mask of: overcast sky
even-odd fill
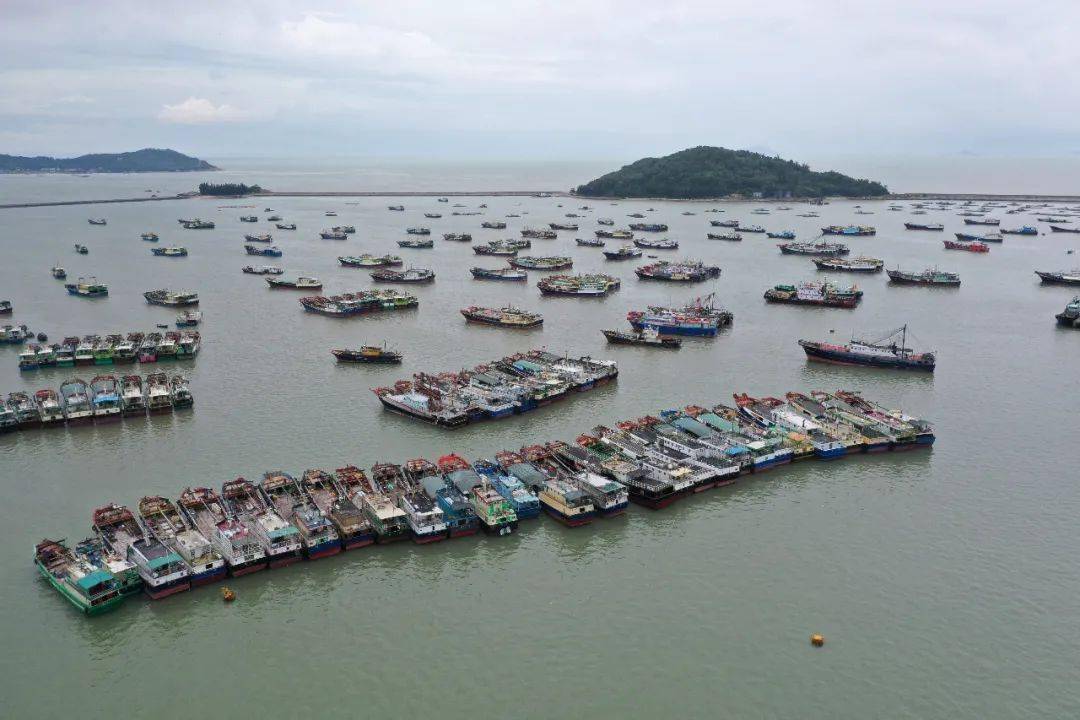
[[[200,156],[317,155],[545,158],[635,158],[702,144],[754,149],[796,158],[846,154],[1076,155],[1080,150],[1080,1],[1040,2],[981,0],[878,2],[798,1],[496,2],[243,2],[0,1],[0,153],[60,155],[166,146]]]

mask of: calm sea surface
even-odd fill
[[[864,201],[865,217],[846,201],[824,206],[818,219],[797,218],[805,205],[756,217],[749,206],[685,203],[516,198],[463,199],[469,210],[486,201],[485,216],[456,217],[434,198],[404,199],[406,213],[387,212],[387,199],[274,198],[269,205],[300,229],[276,232],[266,221],[265,202],[204,200],[0,211],[0,298],[13,300],[15,321],[51,336],[148,330],[173,320],[176,311],[146,305],[140,293],[160,286],[199,291],[205,344],[196,361],[182,365],[197,400],[193,411],[100,427],[23,432],[0,437],[0,706],[5,717],[329,717],[656,717],[678,711],[687,717],[971,718],[1074,717],[1080,714],[1080,545],[1076,373],[1080,333],[1056,329],[1053,318],[1073,295],[1068,288],[1041,287],[1031,270],[1071,268],[1080,239],[1070,235],[1008,236],[987,255],[944,251],[940,241],[964,227],[955,210],[920,217],[946,225],[946,233],[906,232],[909,215]],[[626,516],[570,531],[542,518],[512,537],[372,548],[229,581],[239,600],[226,606],[213,586],[154,603],[135,596],[115,613],[88,621],[42,581],[31,562],[33,544],[44,536],[82,539],[96,505],[137,500],[279,468],[294,472],[457,452],[473,459],[669,407],[730,401],[733,391],[765,396],[816,388],[850,388],[935,422],[939,443],[929,452],[807,463],[765,474],[655,512],[634,507]],[[422,370],[447,371],[534,346],[619,360],[618,383],[519,418],[446,432],[385,412],[369,389]],[[780,255],[773,241],[748,233],[740,244],[705,240],[709,218],[735,218],[811,238],[823,224],[860,222],[877,226],[877,237],[849,239],[853,250],[911,270],[934,266],[962,273],[959,290],[889,287],[885,277],[851,277],[866,291],[862,306],[850,311],[766,305],[764,289],[819,276],[809,259]],[[438,274],[415,311],[339,320],[303,313],[294,292],[270,291],[261,278],[243,275],[243,234],[272,231],[285,257],[264,260],[323,279],[328,294],[372,286],[366,272],[339,267],[336,255],[393,252]],[[317,167],[262,162],[208,178],[254,181],[276,189],[557,189],[591,178],[608,165]],[[535,243],[533,254],[572,254],[576,270],[620,275],[623,289],[603,300],[542,299],[534,283],[476,283],[467,268],[502,264],[440,239],[442,232],[471,232],[478,241],[518,235],[519,229],[559,220],[579,211],[582,231]],[[721,265],[720,280],[691,287],[639,282],[630,263],[606,263],[599,250],[574,246],[606,215],[622,226],[635,210],[669,226],[684,255]],[[599,330],[623,326],[629,309],[680,302],[711,291],[735,314],[735,326],[713,340],[688,340],[678,353],[607,346]],[[796,340],[883,333],[908,322],[917,348],[938,351],[938,372],[927,376],[807,364]],[[0,202],[124,196],[191,189],[196,174],[100,177],[0,176]],[[510,303],[545,314],[544,328],[522,333],[465,324],[458,309],[471,304]],[[57,387],[72,369],[19,373],[15,347],[0,348],[0,392]],[[384,341],[406,354],[401,367],[338,367],[328,349]],[[48,271],[58,261],[72,277],[95,275],[110,286],[108,299],[71,298]],[[152,230],[191,253],[183,259],[154,258],[138,234]],[[406,227],[424,224],[437,239],[433,250],[397,249]],[[316,232],[335,223],[359,229],[345,242],[321,241]],[[198,216],[218,223],[214,231],[184,231],[175,219]],[[506,231],[480,230],[479,223],[513,213]],[[1034,222],[1034,216],[1003,216],[1005,226]],[[808,645],[814,631],[827,636],[823,650]],[[247,212],[261,216],[257,227],[238,222]],[[75,255],[73,242],[89,245],[89,256]],[[88,226],[91,216],[107,217],[107,227]]]

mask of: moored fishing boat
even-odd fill
[[[54,279],[66,279],[67,275],[66,271],[62,266],[56,265],[51,268],[50,272]]]
[[[846,288],[839,287],[826,280],[820,283],[816,282],[802,282],[797,285],[777,285],[765,292],[764,297],[767,302],[843,308],[855,308],[861,299],[862,291],[853,286]]]
[[[281,268],[273,266],[261,266],[257,267],[251,266],[246,266],[242,268],[242,272],[246,274],[263,275],[282,275],[285,271]]]
[[[342,550],[346,551],[365,547],[375,542],[374,530],[354,499],[355,492],[347,482],[332,474],[321,470],[306,470],[302,477],[303,489],[327,519],[329,519],[341,540]]]
[[[1025,226],[1027,225],[1016,228],[1000,228],[998,233],[1003,234],[1027,235],[1031,236],[1038,235],[1038,229],[1033,226]]]
[[[311,561],[341,553],[341,541],[333,525],[304,493],[294,477],[282,471],[272,471],[264,474],[259,487],[266,501],[272,505],[283,518],[290,522],[298,529],[305,556]]]
[[[175,320],[175,325],[178,327],[193,327],[198,325],[201,321],[203,316],[200,311],[194,310],[196,311],[187,311],[177,316]]]
[[[867,341],[853,339],[849,344],[841,345],[817,341],[799,340],[799,344],[804,350],[808,359],[847,365],[862,365],[886,368],[922,370],[934,372],[936,362],[934,352],[916,352],[906,346],[907,325],[900,328],[879,339]]]
[[[434,247],[434,241],[430,238],[408,238],[397,241],[398,246],[403,248],[422,249],[429,249]]]
[[[871,226],[857,226],[853,225],[841,226],[834,225],[821,228],[822,234],[827,235],[864,236],[871,236],[876,234],[876,229]]]
[[[193,306],[199,304],[199,298],[197,292],[185,291],[172,291],[168,289],[161,289],[144,292],[143,295],[148,304],[175,307]]]
[[[794,240],[796,238],[796,234],[793,231],[787,230],[779,232],[767,232],[766,235],[768,238],[773,239]]]
[[[168,247],[157,247],[151,249],[152,254],[156,256],[173,257],[186,257],[188,254],[187,248],[180,246],[172,246]]]
[[[619,289],[622,282],[614,276],[596,273],[590,274],[566,275],[555,275],[544,278],[536,284],[542,295],[549,296],[590,297],[603,297]]]
[[[787,254],[821,256],[828,256],[833,257],[849,254],[849,247],[840,243],[829,243],[824,241],[817,243],[781,243],[778,246],[782,254]]]
[[[266,281],[271,289],[320,290],[323,286],[322,282],[318,278],[306,276],[301,276],[294,279],[266,278]]]
[[[636,247],[644,249],[665,250],[678,250],[679,244],[676,240],[664,239],[636,238],[633,243]]]
[[[147,536],[127,507],[115,504],[110,504],[97,508],[93,513],[93,528],[106,546],[135,565],[142,580],[144,592],[153,599],[161,599],[190,589],[190,570],[182,558],[155,538]]]
[[[257,256],[280,257],[284,254],[280,249],[275,246],[270,246],[261,248],[253,245],[248,244],[244,246],[246,254]]]
[[[337,258],[339,263],[346,267],[372,267],[395,266],[403,265],[403,261],[401,257],[393,255],[376,256],[368,254],[364,254],[360,256],[340,256]]]
[[[406,462],[405,473],[413,483],[422,488],[425,493],[442,511],[449,538],[457,538],[476,534],[479,529],[479,521],[473,508],[467,499],[456,486],[446,480],[443,475],[434,464],[422,457]]]
[[[380,463],[373,466],[370,477],[357,467],[351,466],[339,470],[339,475],[343,474],[350,478],[350,484],[354,489],[362,510],[374,529],[377,543],[383,544],[410,538],[410,531],[407,515],[404,509],[400,507],[396,499],[399,493],[405,489],[406,481],[400,467],[393,464]]]
[[[964,241],[944,240],[943,243],[945,249],[954,250],[959,250],[977,253],[988,253],[990,249],[985,243],[977,241],[965,242]]]
[[[1049,271],[1034,271],[1036,275],[1040,278],[1041,282],[1047,284],[1080,285],[1080,268],[1072,270],[1055,272]]]
[[[151,414],[157,414],[171,412],[173,408],[171,394],[167,376],[163,373],[151,373],[145,379],[147,411]]]
[[[520,233],[523,238],[536,239],[555,239],[558,237],[556,231],[539,229],[525,228],[520,231]]]
[[[202,230],[215,228],[215,223],[211,221],[206,221],[199,219],[193,219],[181,223],[184,229]]]
[[[90,384],[91,402],[94,412],[94,418],[96,422],[106,421],[112,419],[119,419],[121,415],[121,403],[118,383],[115,377],[111,375],[98,375],[92,379]]]
[[[625,245],[613,250],[604,250],[603,253],[606,259],[611,260],[626,260],[640,258],[643,254],[641,250],[629,245]]]
[[[244,234],[244,240],[250,243],[271,243],[273,240],[271,233],[264,233],[260,234]]]
[[[61,384],[59,389],[62,406],[65,418],[68,424],[84,423],[93,420],[93,410],[89,394],[89,388],[83,380],[76,378],[72,378]]]
[[[443,239],[447,241],[464,242],[472,242],[472,235],[468,233],[443,233]],[[502,225],[505,229],[505,224]]]
[[[678,349],[681,345],[681,340],[677,338],[659,334],[657,330],[651,327],[641,330],[636,330],[631,332],[616,330],[602,330],[603,334],[609,343],[616,344],[635,345],[673,349]]]
[[[193,407],[194,402],[193,397],[190,391],[187,379],[181,375],[174,375],[170,380],[170,398],[174,409],[180,409]]]
[[[879,272],[883,269],[884,261],[876,258],[860,256],[853,258],[832,257],[820,258],[814,258],[813,261],[817,269],[827,271],[856,272],[865,273]]]
[[[700,261],[686,260],[679,261],[659,261],[635,268],[635,273],[640,279],[670,282],[698,282],[719,277],[722,270],[716,266],[707,265]]]
[[[240,519],[230,514],[216,492],[208,487],[188,488],[181,493],[177,504],[188,527],[196,530],[209,540],[213,548],[224,559],[230,575],[237,577],[267,568],[267,555],[263,545],[248,526]]]
[[[998,226],[1000,223],[1000,219],[994,218],[973,218],[969,217],[964,219],[965,225],[994,226]]]
[[[493,269],[473,267],[470,271],[474,279],[483,280],[514,281],[524,281],[529,277],[526,271],[516,268],[497,268]]]
[[[575,241],[578,246],[589,247],[605,247],[605,241],[599,238],[576,238]]]
[[[78,283],[73,283],[65,284],[65,288],[69,294],[80,297],[93,298],[108,296],[108,288],[106,284],[98,282],[95,277],[89,278],[79,278]]]
[[[538,313],[533,313],[515,308],[508,305],[502,308],[492,308],[476,306],[461,309],[461,313],[469,322],[513,328],[530,328],[540,326],[543,322],[543,317]]]
[[[1080,328],[1080,296],[1072,298],[1074,299],[1066,305],[1062,312],[1055,315],[1056,322],[1060,326],[1074,328]]]
[[[647,232],[665,232],[669,229],[666,224],[658,223],[630,223],[628,228],[632,231]]]
[[[513,453],[500,453],[501,460],[497,462],[486,460],[480,460],[474,463],[474,469],[489,482],[492,487],[504,498],[509,502],[518,520],[533,519],[538,517],[540,512],[539,498],[519,479],[505,470],[501,461],[505,460],[507,465],[512,465],[525,462],[520,456],[511,457]]]
[[[435,278],[435,274],[433,270],[421,268],[409,268],[403,271],[399,271],[390,269],[382,269],[374,271],[370,275],[373,280],[377,282],[412,284],[420,284],[433,282]]]
[[[1064,227],[1060,225],[1056,224],[1051,224],[1050,227],[1051,231],[1055,233],[1080,233],[1080,227]]]
[[[959,275],[956,273],[938,270],[933,267],[920,272],[903,271],[898,268],[892,270],[885,270],[891,282],[898,284],[957,286],[961,284]]]
[[[306,311],[333,317],[349,317],[371,312],[408,309],[417,307],[419,303],[418,297],[395,290],[380,290],[376,291],[363,291],[328,297],[320,296],[301,297],[300,302]]]
[[[121,412],[123,416],[140,415],[146,415],[146,404],[141,376],[132,374],[123,376],[120,381],[120,390]]]
[[[94,566],[85,557],[81,557],[68,548],[65,541],[44,539],[34,547],[34,561],[41,573],[58,592],[81,612],[87,615],[98,615],[114,609],[124,600],[119,580],[110,572]]]
[[[187,523],[172,501],[162,496],[145,496],[139,501],[138,510],[141,521],[149,533],[164,546],[178,554],[188,569],[191,587],[198,587],[224,578],[227,572],[226,560],[199,531]]]
[[[484,245],[474,245],[472,248],[475,254],[485,256],[512,257],[516,256],[518,252],[518,248],[510,245],[502,241],[492,241]]]
[[[386,467],[381,473],[391,473],[396,477],[400,478],[401,488],[397,495],[398,506],[404,511],[410,535],[416,544],[425,544],[441,541],[448,536],[448,528],[443,510],[437,504],[424,490],[418,479],[405,472],[403,468],[395,465]]]
[[[75,556],[88,563],[91,567],[108,572],[118,581],[121,595],[126,596],[138,593],[143,590],[143,581],[136,566],[122,555],[117,553],[107,546],[99,535],[95,534],[77,543],[74,550]]]
[[[64,423],[65,419],[64,413],[60,398],[56,391],[49,388],[36,391],[34,396],[34,400],[37,406],[42,425],[46,427],[60,425]]]
[[[431,234],[431,229],[424,227],[411,227],[406,229],[406,234],[413,235],[426,236]]]
[[[221,498],[231,518],[238,520],[250,531],[261,546],[270,568],[289,566],[303,558],[303,545],[300,530],[288,519],[292,512],[292,493],[272,497],[261,491],[251,482],[242,477],[222,484]],[[282,500],[280,507],[275,500]]]
[[[12,412],[17,427],[23,429],[42,426],[44,419],[42,413],[37,403],[26,392],[14,392],[8,395],[7,405]]]
[[[296,223],[276,223],[275,225],[276,229],[283,230],[295,231],[297,228]]]
[[[632,231],[627,230],[598,230],[594,233],[597,238],[623,240],[633,240],[634,236]]]
[[[155,233],[151,232],[145,232],[140,236],[143,241],[153,242],[157,242],[159,240],[159,236]]]
[[[944,225],[940,223],[923,223],[905,222],[904,225],[906,229],[911,230],[934,231],[944,231]]]
[[[327,229],[320,232],[320,238],[324,240],[347,240],[348,236],[344,231],[335,229]]]
[[[562,230],[565,231],[576,231],[580,228],[577,223],[561,223],[553,222],[548,224],[551,230],[558,231]]]
[[[140,342],[137,353],[139,363],[152,363],[157,361],[157,351],[158,343],[163,339],[160,333],[152,332],[145,335]],[[78,356],[76,353],[76,361],[78,361]]]
[[[706,235],[707,239],[714,240],[732,241],[737,242],[742,241],[742,236],[737,233],[707,233]]]
[[[538,498],[542,508],[546,513],[559,522],[569,527],[578,527],[589,523],[596,517],[596,508],[590,496],[576,485],[563,477],[550,477],[545,480],[544,486],[538,494]]]
[[[645,311],[631,310],[627,315],[627,320],[635,330],[653,329],[664,335],[715,336],[721,327],[731,326],[734,314],[715,305],[714,294],[711,293],[679,308],[670,308],[658,306],[650,306]]]
[[[563,256],[521,256],[510,258],[509,263],[512,267],[529,270],[559,270],[568,269],[573,266],[573,262],[572,258]]]

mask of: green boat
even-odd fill
[[[121,596],[126,596],[141,592],[144,584],[136,566],[131,562],[106,547],[99,536],[92,536],[77,544],[75,550],[76,557],[87,562],[91,567],[108,572],[119,582]]]
[[[114,363],[114,336],[109,336],[104,339],[97,342],[93,349],[93,359],[95,365],[110,365]]]
[[[55,541],[46,539],[35,546],[35,563],[42,574],[54,588],[83,613],[89,615],[97,615],[116,608],[124,599],[120,582],[111,572],[95,567],[85,559],[78,556],[69,549],[63,540]]]

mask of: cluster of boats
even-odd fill
[[[126,335],[112,334],[101,336],[93,334],[80,338],[76,336],[65,337],[61,343],[51,344],[29,344],[18,354],[19,369],[25,371],[51,367],[63,367],[141,363],[152,363],[161,360],[194,359],[201,348],[201,334],[196,331],[166,331],[146,333],[133,332]]]
[[[190,408],[194,402],[187,380],[181,375],[168,376],[164,373],[151,373],[144,378],[135,374],[118,377],[110,374],[103,374],[92,378],[89,383],[79,378],[71,378],[60,384],[59,389],[45,388],[31,394],[24,392],[10,392],[6,400],[0,395],[0,431],[8,431],[110,421],[124,417],[171,412],[175,409]]]
[[[872,402],[854,392],[816,392],[761,398],[735,394],[733,405],[688,406],[592,429],[569,443],[558,441],[502,451],[473,462],[453,453],[435,459],[415,458],[402,464],[378,463],[367,472],[353,464],[336,470],[308,469],[299,478],[279,469],[264,473],[258,483],[241,478],[225,482],[220,488],[188,487],[174,500],[161,496],[143,496],[135,511],[111,502],[92,511],[92,535],[71,547],[63,540],[43,540],[34,547],[34,561],[45,579],[80,611],[93,616],[117,607],[125,598],[140,592],[160,599],[223,579],[409,538],[420,545],[484,532],[497,537],[514,533],[523,521],[546,515],[570,528],[623,514],[631,502],[657,510],[684,498],[738,481],[740,477],[806,459],[835,459],[851,454],[929,448],[936,438],[929,423]]]
[[[419,299],[415,296],[392,289],[384,290],[365,290],[333,296],[312,296],[300,298],[299,302],[306,311],[333,317],[347,317],[372,312],[416,308],[419,304]]]
[[[590,390],[617,378],[618,368],[615,362],[595,359],[588,356],[578,358],[556,355],[543,350],[530,350],[479,365],[471,370],[434,374],[416,373],[411,380],[400,380],[390,387],[382,387],[372,390],[386,409],[440,426],[455,427],[486,419],[494,419],[524,413],[578,393]]]

